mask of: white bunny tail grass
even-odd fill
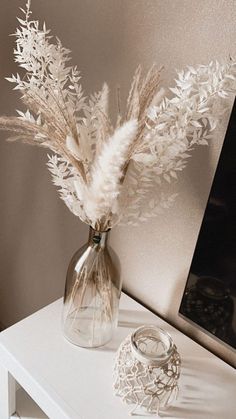
[[[113,135],[104,143],[100,153],[95,159],[92,171],[90,185],[88,185],[84,202],[84,207],[87,217],[94,220],[110,219],[112,214],[117,214],[117,199],[120,192],[121,182],[127,162],[130,147],[135,138],[138,128],[138,124],[136,120],[130,120],[117,129]],[[111,226],[106,225],[109,229]]]

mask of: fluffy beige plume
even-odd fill
[[[79,160],[80,159],[80,155],[81,153],[80,148],[78,144],[72,135],[67,135],[66,140],[66,146],[67,148],[75,158]]]
[[[95,160],[92,171],[90,185],[85,190],[84,205],[84,209],[87,216],[91,221],[96,220],[102,220],[105,216],[108,221],[112,218],[107,215],[109,214],[116,214],[118,210],[117,207],[117,200],[120,190],[120,182],[123,175],[123,169],[127,162],[127,157],[129,153],[129,149],[136,135],[138,127],[138,124],[136,120],[132,120],[123,124],[103,145],[100,153]]]
[[[109,98],[109,90],[108,85],[104,82],[101,92],[100,97],[96,105],[96,107],[95,111],[97,123],[96,124],[96,133],[97,131],[96,140],[96,153],[97,155],[100,151],[102,146],[102,144],[110,135],[112,129],[108,114]]]

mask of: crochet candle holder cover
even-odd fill
[[[134,415],[145,413],[158,415],[160,410],[165,408],[171,404],[178,396],[178,382],[180,375],[181,358],[171,337],[168,333],[154,325],[145,325],[137,329],[123,341],[118,350],[114,367],[114,389],[115,395],[120,396],[124,402],[134,405],[130,413]]]

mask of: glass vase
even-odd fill
[[[115,253],[107,243],[108,235],[108,231],[102,232],[96,231],[90,227],[90,231],[88,243],[81,248],[75,253],[70,262],[67,273],[63,309],[63,332],[65,337],[72,343],[82,347],[98,347],[103,345],[111,340],[113,332],[117,325],[119,302],[121,290],[121,281],[120,276],[119,261]]]

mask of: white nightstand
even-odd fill
[[[0,419],[7,419],[11,417],[63,419],[130,419],[129,412],[130,408],[117,397],[113,396],[112,383],[112,368],[115,352],[123,339],[135,328],[143,324],[155,324],[167,330],[172,336],[182,357],[182,371],[180,383],[180,395],[178,401],[163,414],[163,418],[194,419],[236,419],[236,373],[233,368],[228,365],[131,299],[123,294],[121,299],[119,328],[112,342],[101,349],[83,349],[75,346],[66,341],[62,335],[60,325],[62,300],[59,300],[11,327],[0,334]],[[15,380],[20,384],[21,389],[17,391],[17,400],[15,404]],[[29,394],[33,401],[28,396],[25,391]]]

